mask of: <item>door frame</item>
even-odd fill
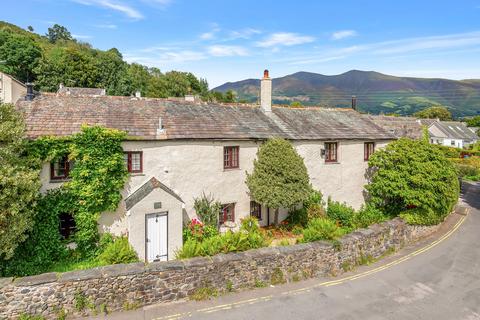
[[[144,236],[145,242],[145,261],[149,263],[148,260],[148,217],[153,216],[151,215],[166,216],[167,230],[167,237],[166,241],[167,245],[167,253],[166,257],[168,262],[169,258],[169,230],[169,224],[168,211],[163,211],[161,212],[156,212],[150,213],[145,215],[145,238]],[[151,261],[154,262],[156,261]]]

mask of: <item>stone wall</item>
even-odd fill
[[[155,303],[166,302],[187,298],[199,288],[209,287],[224,292],[228,286],[234,289],[248,289],[262,284],[296,281],[301,279],[331,275],[338,275],[365,258],[378,258],[385,253],[426,236],[437,230],[439,226],[425,227],[415,227],[407,225],[399,218],[348,234],[334,244],[322,241],[311,243],[280,247],[270,247],[238,253],[220,254],[213,257],[202,257],[179,261],[158,262],[145,265],[141,263],[108,266],[80,271],[67,272],[61,274],[51,273],[15,279],[9,278],[0,278],[0,318],[16,318],[22,313],[43,315],[48,318],[54,318],[62,309],[70,314],[92,314],[106,307],[110,311],[126,309]],[[76,310],[75,304],[85,306],[83,311]]]

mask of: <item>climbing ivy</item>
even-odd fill
[[[96,248],[99,237],[97,223],[100,214],[105,211],[115,211],[121,199],[121,191],[127,179],[127,171],[124,164],[121,142],[127,136],[124,132],[99,126],[82,126],[81,132],[68,137],[44,137],[31,142],[30,152],[32,157],[41,159],[42,162],[55,160],[67,154],[69,158],[74,164],[73,168],[70,172],[70,180],[63,184],[61,194],[72,202],[69,213],[73,214],[76,225],[75,241],[80,255],[86,257],[93,256],[96,252]],[[51,201],[61,205],[62,201],[58,201],[58,196],[51,197],[47,194],[44,201]]]

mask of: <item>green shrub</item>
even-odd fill
[[[295,225],[292,229],[292,233],[295,235],[299,235],[303,233],[303,228],[301,226],[297,225]]]
[[[336,223],[328,219],[324,218],[318,218],[310,221],[307,226],[303,231],[303,237],[302,242],[310,242],[320,240],[333,240],[343,235],[344,231],[336,225]]]
[[[361,208],[358,212],[356,212],[353,218],[353,224],[355,228],[365,228],[373,224],[381,222],[386,220],[389,218],[381,210],[370,205],[366,205]]]
[[[455,167],[436,146],[420,141],[403,138],[389,144],[386,148],[376,151],[369,160],[369,177],[370,183],[366,186],[369,204],[383,211],[395,216],[408,210],[417,209],[414,214],[415,219],[408,217],[407,221],[422,221],[417,215],[425,215],[425,219],[429,221],[441,221],[452,209],[458,199],[459,193],[459,183]],[[433,214],[437,215],[437,219],[430,219]]]
[[[301,209],[297,209],[289,211],[287,218],[285,219],[288,223],[290,225],[299,225],[305,227],[308,223],[308,216],[307,209],[305,208],[299,208]]]
[[[476,176],[480,174],[480,169],[470,165],[462,164],[458,164],[457,162],[456,166],[458,173],[459,177],[467,177]]]
[[[184,259],[193,257],[198,256],[200,256],[202,252],[201,244],[197,241],[193,239],[190,239],[185,242],[184,243],[181,249],[176,252],[176,258],[179,259]]]
[[[354,225],[352,223],[355,214],[355,210],[351,207],[348,206],[344,203],[333,201],[329,198],[328,200],[327,215],[328,218],[339,223],[343,227],[350,228]]]
[[[252,232],[256,232],[256,233],[260,232],[260,228],[257,217],[250,216],[242,219],[241,218],[241,223],[240,230],[243,231],[250,233]]]
[[[212,195],[207,196],[204,192],[201,197],[194,199],[194,208],[199,219],[205,225],[213,226],[218,229],[219,221],[219,213],[221,209],[221,203],[215,200]]]
[[[444,217],[437,214],[432,210],[420,208],[416,208],[408,210],[400,213],[400,217],[405,220],[408,224],[415,225],[435,225],[443,221]]]
[[[69,212],[71,205],[69,198],[62,189],[58,189],[50,191],[39,200],[36,209],[37,213],[34,217],[33,222],[33,227],[27,234],[28,238],[15,249],[13,257],[11,259],[3,261],[0,265],[0,276],[25,276],[37,274],[49,271],[49,268],[56,262],[67,257],[67,251],[61,237],[59,229],[59,214],[62,212]]]
[[[105,249],[98,257],[99,262],[103,264],[119,264],[124,263],[137,262],[138,258],[136,253],[128,241],[128,237],[117,237],[113,242],[106,245]]]
[[[446,158],[460,158],[462,151],[462,149],[454,147],[445,146],[441,145],[435,145],[431,144],[432,148],[436,149],[442,153]]]
[[[326,214],[323,206],[315,203],[316,204],[311,204],[307,209],[307,213],[308,219],[309,221],[316,218],[320,218],[325,217]]]

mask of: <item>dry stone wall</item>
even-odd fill
[[[50,273],[14,279],[0,278],[0,318],[10,319],[18,317],[22,314],[42,315],[53,320],[62,310],[72,314],[95,314],[106,309],[110,311],[127,309],[155,303],[168,302],[186,298],[191,295],[199,288],[210,287],[222,292],[228,289],[241,289],[252,288],[261,284],[297,281],[301,279],[341,274],[349,266],[354,265],[366,257],[377,258],[385,253],[426,236],[437,230],[438,226],[425,227],[409,226],[399,218],[353,232],[334,243],[320,241],[311,243],[280,247],[269,247],[239,253],[221,254],[211,257],[202,257],[185,260],[152,263],[146,265],[142,263],[109,266],[79,271],[75,271],[58,274]]]

